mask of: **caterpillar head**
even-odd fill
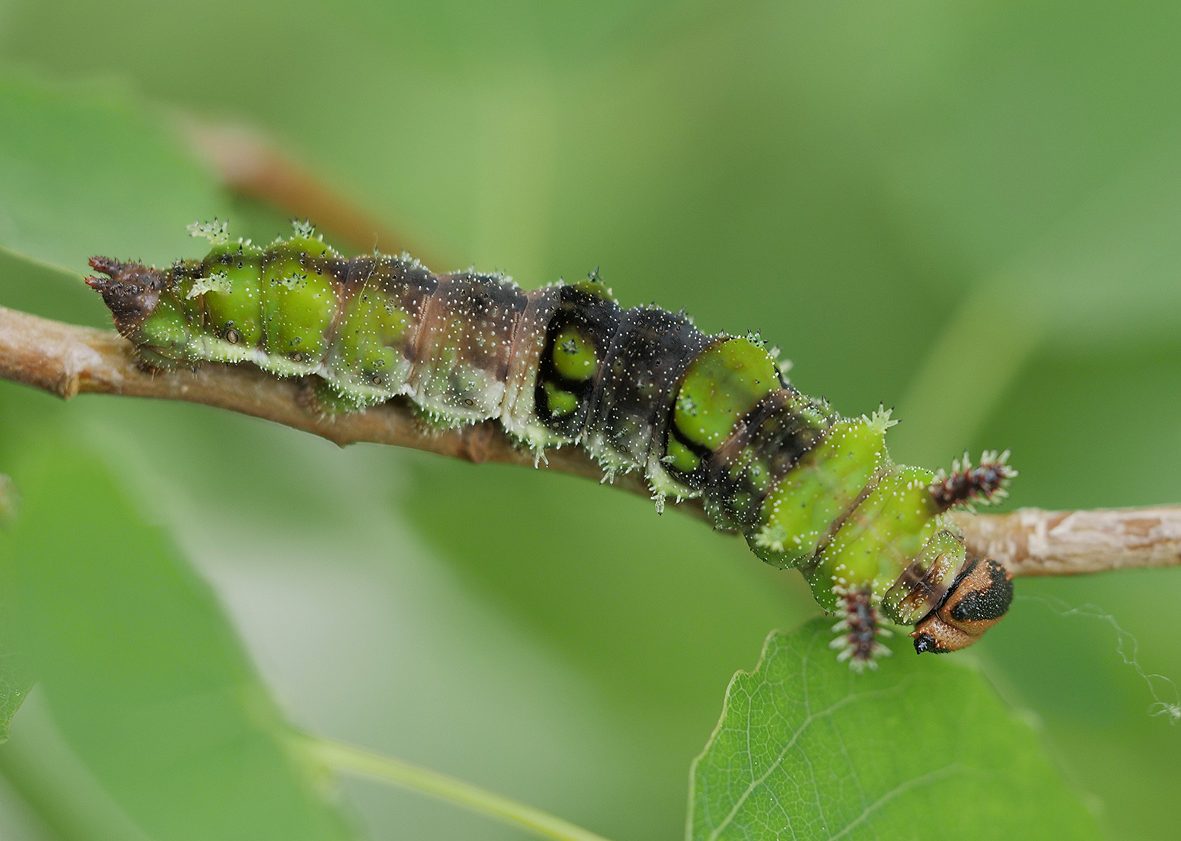
[[[167,285],[167,277],[163,271],[134,262],[124,262],[103,256],[94,256],[88,261],[91,267],[107,277],[86,277],[86,283],[101,294],[114,319],[117,329],[125,336],[131,336],[136,330],[155,310],[159,302],[161,293]]]
[[[1012,576],[1002,565],[993,560],[970,559],[963,567],[942,599],[924,618],[917,622],[912,635],[916,652],[944,653],[961,649],[970,645],[1001,619],[1008,609],[1013,597]]]

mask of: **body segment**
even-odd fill
[[[755,338],[702,334],[688,317],[655,307],[621,308],[598,278],[524,291],[506,277],[468,272],[437,276],[406,255],[344,258],[301,225],[294,236],[261,247],[227,240],[223,227],[199,229],[214,245],[206,258],[157,269],[100,257],[91,262],[104,276],[87,280],[103,295],[121,332],[135,344],[144,363],[157,367],[203,362],[250,363],[276,375],[314,377],[326,408],[355,411],[397,397],[407,397],[430,420],[445,427],[497,419],[509,434],[534,451],[565,444],[580,445],[611,474],[640,470],[658,497],[700,497],[716,528],[742,533],[758,557],[776,566],[799,568],[822,608],[846,614],[838,629],[855,664],[872,659],[878,611],[897,624],[918,625],[916,648],[937,651],[964,647],[1003,614],[1012,592],[1000,566],[966,556],[963,541],[945,514],[951,507],[996,496],[1012,473],[999,456],[976,468],[957,465],[951,477],[892,463],[885,445],[889,413],[847,418],[786,382],[773,355]]]

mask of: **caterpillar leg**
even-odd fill
[[[358,411],[366,407],[362,404],[342,395],[319,376],[311,375],[297,380],[296,402],[304,410],[322,419],[331,418],[339,415]]]
[[[844,617],[831,628],[836,635],[829,647],[839,650],[838,661],[848,661],[853,670],[859,672],[867,668],[876,668],[876,658],[883,656],[889,656],[892,652],[879,640],[892,635],[890,631],[882,626],[876,601],[869,586],[845,587],[833,588],[838,597],[838,609],[843,611]]]

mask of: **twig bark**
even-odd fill
[[[534,456],[516,447],[494,423],[489,422],[445,432],[424,429],[407,406],[390,403],[359,413],[324,416],[308,410],[298,380],[280,380],[248,366],[201,365],[197,369],[147,373],[136,364],[131,345],[114,331],[74,326],[0,307],[0,378],[22,383],[68,399],[84,393],[110,394],[186,401],[236,411],[315,434],[339,445],[367,442],[407,447],[478,463],[490,462],[533,466]],[[549,469],[598,479],[603,475],[599,467],[577,448],[569,447],[547,452]],[[648,490],[637,477],[621,477],[615,484],[646,495]]]
[[[957,514],[956,518],[970,547],[979,555],[999,559],[1017,576],[1067,575],[1135,568],[1181,566],[1181,505],[1155,507],[1066,511],[1050,511],[1027,508],[1004,514],[984,515]]]
[[[496,424],[489,422],[443,433],[424,429],[406,406],[391,403],[364,412],[325,417],[307,409],[298,381],[277,379],[247,366],[203,365],[194,370],[148,373],[137,367],[129,344],[115,332],[74,326],[0,307],[0,378],[32,386],[67,399],[86,392],[188,401],[236,411],[315,434],[341,445],[368,442],[407,447],[474,462],[489,462],[533,466],[534,456],[514,446]],[[1000,515],[955,514],[972,552],[1001,561],[1018,576],[1079,574],[1130,568],[1181,565],[1181,505],[1149,508],[1064,512],[1024,509]],[[601,469],[576,447],[549,451],[547,469],[599,479]],[[647,496],[649,491],[638,476],[624,476],[614,485]],[[688,501],[676,507],[704,518],[701,506]]]

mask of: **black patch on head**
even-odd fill
[[[948,653],[948,650],[940,647],[934,636],[927,633],[921,633],[914,638],[914,647],[917,654],[928,653],[932,653],[939,654]]]
[[[969,592],[955,604],[950,613],[953,619],[963,621],[978,621],[999,619],[1007,612],[1013,597],[1012,583],[1006,575],[1003,567],[995,561],[989,560],[987,564],[989,579],[989,584],[986,588]]]

